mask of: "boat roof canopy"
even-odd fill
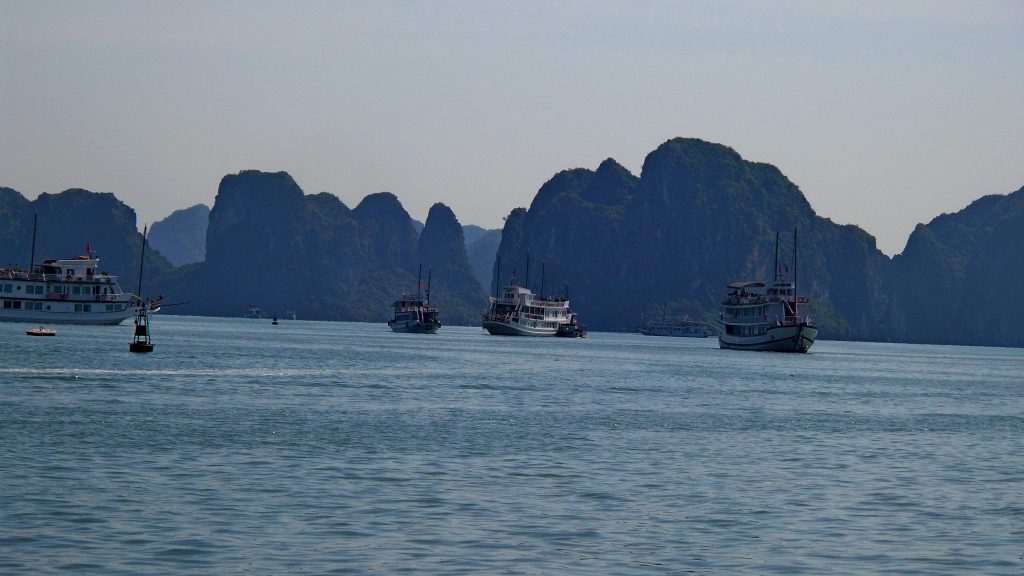
[[[735,282],[728,285],[728,288],[734,289],[757,288],[763,288],[765,285],[761,282]]]

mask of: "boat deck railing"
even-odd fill
[[[20,270],[2,270],[0,273],[0,279],[43,282],[65,282],[88,283],[112,283],[115,277],[105,274],[101,274],[85,276],[75,276],[55,274],[46,274],[34,272],[28,272]]]

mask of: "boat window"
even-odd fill
[[[12,305],[13,309],[21,309],[21,301],[18,301],[16,300],[12,302]]]

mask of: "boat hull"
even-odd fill
[[[482,320],[482,327],[492,335],[511,336],[554,337],[557,333],[557,329],[543,328],[537,328],[516,323],[493,320]]]
[[[769,328],[764,335],[750,336],[737,336],[724,333],[719,335],[720,348],[725,349],[788,352],[807,352],[813,344],[817,335],[817,327],[806,324],[795,324],[797,325],[776,326]]]
[[[67,324],[90,325],[115,325],[119,324],[136,313],[137,307],[131,307],[117,311],[81,312],[75,312],[4,309],[0,310],[0,321],[42,324]]]
[[[427,324],[416,321],[398,321],[392,320],[387,323],[392,331],[402,333],[436,334],[440,326],[439,324]]]

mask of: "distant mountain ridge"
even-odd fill
[[[167,288],[193,303],[183,313],[238,316],[251,303],[270,313],[294,310],[300,318],[384,322],[390,313],[390,303],[404,291],[414,290],[421,252],[431,255],[439,270],[454,271],[470,268],[465,253],[451,250],[451,237],[427,232],[443,225],[428,218],[423,235],[418,238],[410,217],[393,193],[370,194],[351,210],[335,196],[325,192],[307,197],[288,174],[246,171],[223,178],[209,218],[205,261],[182,269],[182,273]],[[441,312],[444,324],[466,324],[475,321],[476,310],[483,306],[483,290],[471,275],[464,279],[454,272],[450,276],[440,273],[433,285],[433,300],[448,303],[448,309]],[[461,229],[451,212],[439,209],[430,213],[459,229],[461,242]],[[456,278],[457,285],[448,284],[448,278]]]
[[[133,209],[121,202],[111,193],[97,193],[82,189],[71,189],[55,194],[45,193],[30,201],[13,189],[0,187],[0,266],[25,269],[45,259],[73,258],[87,253],[89,247],[100,260],[100,270],[117,277],[122,289],[133,292],[137,290],[142,237],[136,226],[136,215]],[[155,280],[170,273],[173,266],[157,251],[147,251],[145,266],[147,280]],[[34,262],[32,262],[33,218],[38,217],[38,228],[36,232]]]
[[[574,302],[587,324],[596,329],[629,329],[641,324],[644,304],[654,315],[714,319],[726,284],[739,280],[766,280],[777,230],[786,238],[799,229],[801,288],[816,298],[823,332],[834,338],[885,339],[887,257],[875,248],[874,238],[856,227],[838,225],[816,215],[797,187],[770,165],[744,161],[732,148],[699,140],[671,139],[647,156],[639,179],[610,158],[595,170],[575,169],[559,173],[541,187],[528,211],[515,211],[507,218],[499,253],[506,278],[513,264],[522,273],[527,252],[536,264],[545,262],[551,287],[570,283]],[[792,240],[779,248],[784,261],[791,262]],[[538,281],[535,271],[530,283]]]
[[[770,279],[776,232],[781,235],[780,258],[787,268],[793,265],[793,230],[798,232],[796,271],[799,291],[812,297],[823,338],[1007,346],[1024,346],[1018,326],[1024,307],[1004,294],[1024,278],[1024,188],[1007,195],[984,196],[956,214],[944,214],[916,228],[902,254],[890,259],[876,249],[874,238],[856,226],[836,224],[817,215],[798,188],[772,165],[746,161],[729,147],[694,139],[669,139],[648,155],[638,177],[609,157],[594,169],[574,168],[557,173],[539,189],[529,207],[513,210],[500,231],[460,225],[449,208],[436,203],[420,231],[393,193],[369,194],[352,210],[331,193],[306,195],[288,174],[247,171],[224,176],[207,217],[203,259],[174,268],[160,252],[179,242],[199,228],[201,216],[172,234],[157,223],[145,267],[144,295],[163,293],[192,303],[175,309],[175,313],[239,316],[251,303],[271,312],[297,311],[300,318],[384,322],[391,302],[404,291],[415,291],[417,266],[432,271],[432,301],[441,307],[443,323],[477,325],[485,294],[494,289],[496,255],[502,282],[515,273],[519,281],[547,294],[567,293],[590,329],[629,330],[639,325],[643,317],[702,318],[714,323],[724,286],[733,281]],[[29,266],[33,214],[40,216],[35,261],[83,254],[87,243],[100,255],[103,270],[119,276],[124,289],[134,289],[141,240],[134,211],[109,194],[74,189],[29,200],[11,188],[0,188],[0,267]]]
[[[1024,284],[1024,187],[1010,194],[982,197],[957,213],[940,215],[927,224],[919,224],[911,235],[903,252],[893,258],[891,338],[898,341],[955,344],[968,343],[986,345],[1024,347],[1024,331],[1020,329],[1024,314],[1024,301],[1012,295],[1016,288]]]
[[[205,259],[206,237],[210,209],[204,204],[200,204],[174,212],[164,219],[152,224],[149,230],[148,238],[151,246],[162,253],[174,266],[181,266],[192,263],[200,262]]]

